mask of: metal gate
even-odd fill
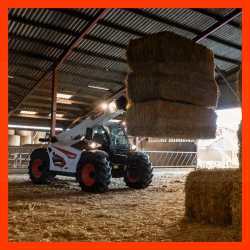
[[[149,161],[151,162],[153,167],[178,167],[182,168],[191,167],[196,167],[197,159],[197,152],[185,152],[167,151],[141,151],[145,153],[149,156]]]
[[[37,145],[34,147],[8,147],[8,168],[11,169],[27,169],[28,167],[29,162],[31,153],[36,149],[41,147],[41,148],[45,146]]]

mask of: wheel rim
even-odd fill
[[[37,159],[33,162],[32,167],[32,173],[35,178],[37,178],[41,177],[42,173],[42,165],[43,165],[41,160],[39,159]]]
[[[135,164],[130,165],[129,167],[128,174],[129,172],[128,180],[131,182],[137,182],[139,180],[140,176],[140,169],[138,165],[134,163]]]
[[[82,179],[83,183],[87,186],[91,186],[94,182],[95,174],[95,170],[93,166],[94,165],[88,164],[87,164],[83,167],[82,174]]]

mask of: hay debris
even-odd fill
[[[149,69],[156,73],[165,73],[170,74],[178,72],[178,74],[187,75],[191,75],[199,78],[205,75],[214,78],[214,68],[215,70],[214,56],[213,52],[202,45],[198,44],[191,40],[171,32],[166,31],[148,35],[138,39],[130,40],[127,48],[126,55],[128,65],[131,71],[142,72],[147,72]]]
[[[213,109],[205,109],[192,105],[161,100],[157,100],[157,101],[134,104],[128,109],[126,113],[128,134],[132,136],[158,137],[186,139],[206,139],[215,138],[216,126],[216,120],[217,116]]]
[[[128,74],[126,81],[127,89],[127,98],[130,103],[138,103],[157,100],[162,99],[173,101],[178,101],[186,103],[189,103],[209,108],[217,108],[218,92],[218,87],[216,81],[213,79],[193,79],[189,76],[183,77],[176,74],[165,74],[153,73],[149,71],[148,73],[137,73],[133,72]]]
[[[224,226],[233,225],[237,230],[241,230],[241,196],[237,194],[241,193],[241,181],[242,177],[241,172],[237,169],[223,169],[207,170],[206,169],[192,172],[187,176],[185,187],[186,198],[185,201],[185,215],[193,219],[198,222],[205,222],[220,226]]]

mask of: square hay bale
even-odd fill
[[[242,176],[240,173],[236,178],[233,184],[232,192],[231,193],[231,200],[232,218],[232,226],[239,234],[240,238],[242,234]]]
[[[215,79],[193,79],[189,76],[183,77],[179,75],[175,74],[162,74],[149,72],[147,73],[139,73],[133,72],[128,74],[126,81],[127,89],[127,98],[130,103],[137,103],[157,100],[162,99],[173,101],[178,101],[186,103],[189,103],[209,108],[213,108],[217,107],[218,95],[218,87]]]
[[[185,201],[185,212],[186,216],[193,219],[198,222],[203,222],[213,224],[219,226],[227,226],[232,225],[237,230],[241,230],[241,181],[242,177],[241,172],[237,169],[218,169],[210,170],[204,169],[202,170],[194,171],[189,174],[186,180],[185,189],[186,196]]]
[[[201,78],[205,75],[214,79],[215,69],[214,56],[213,52],[202,45],[196,43],[190,39],[178,35],[172,32],[165,31],[154,34],[148,35],[138,39],[130,40],[126,52],[127,63],[131,71],[141,72],[145,72],[149,69],[157,73],[179,74],[186,75],[190,75]]]
[[[213,109],[205,109],[192,105],[175,102],[171,102],[163,100],[158,100],[156,101],[134,104],[127,110],[126,115],[128,134],[132,136],[171,138],[188,139],[206,139],[215,138],[216,128],[216,120],[217,116]]]

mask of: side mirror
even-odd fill
[[[93,136],[93,129],[91,128],[87,128],[86,131],[85,139],[88,140],[92,140]]]

